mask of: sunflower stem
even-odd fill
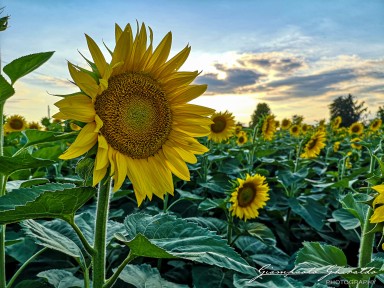
[[[6,287],[5,254],[5,239],[6,225],[0,225],[0,288],[4,288]],[[3,120],[3,116],[5,101],[0,101],[0,157],[3,156],[4,134],[3,128],[4,126]],[[6,193],[6,176],[2,174],[0,174],[0,197],[4,196]]]
[[[94,240],[94,254],[92,259],[93,269],[93,288],[102,288],[105,282],[106,270],[105,268],[106,264],[106,237],[108,216],[109,206],[109,200],[111,188],[111,180],[107,173],[105,178],[100,182],[98,189],[98,196],[97,203],[96,218]]]

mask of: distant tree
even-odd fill
[[[271,110],[267,103],[258,103],[251,117],[251,121],[249,124],[250,127],[254,127],[263,116],[272,114],[271,113]]]
[[[332,101],[334,102],[329,105],[331,121],[337,117],[337,116],[341,116],[342,120],[341,127],[349,127],[353,123],[359,121],[368,108],[363,106],[365,106],[365,102],[363,101],[359,103],[357,99],[356,101],[350,93],[348,96],[340,96]]]
[[[377,118],[380,118],[383,122],[384,124],[384,108],[383,106],[379,106],[378,110],[376,114]]]

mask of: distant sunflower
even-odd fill
[[[299,136],[301,131],[300,126],[296,124],[297,125],[292,125],[290,128],[290,134],[295,137],[298,137]]]
[[[231,112],[226,111],[224,112],[220,112],[214,113],[211,117],[212,122],[213,122],[210,126],[210,132],[207,138],[217,143],[219,143],[226,140],[232,136],[234,134],[235,130],[235,122],[234,117]]]
[[[235,135],[237,136],[241,133],[243,128],[242,125],[236,125],[235,130]]]
[[[359,122],[356,122],[352,124],[349,128],[349,133],[353,135],[361,135],[363,133],[364,129],[364,128],[363,124]]]
[[[304,133],[308,132],[309,128],[310,130],[310,125],[306,124],[302,124],[301,129],[302,132]]]
[[[8,133],[9,132],[13,132],[22,131],[28,128],[28,125],[25,118],[23,116],[19,115],[11,115],[13,116],[6,117],[4,127],[4,132]]]
[[[373,120],[372,121],[370,124],[369,129],[374,132],[380,129],[380,128],[382,124],[382,120],[378,118],[377,118]]]
[[[81,129],[82,128],[78,125],[72,122],[69,124],[69,125],[71,129],[71,130],[76,131],[80,131]]]
[[[207,117],[213,113],[213,109],[187,103],[205,92],[207,85],[190,85],[200,72],[182,72],[178,71],[189,55],[190,49],[189,44],[171,59],[167,61],[171,49],[172,35],[170,31],[163,39],[157,47],[153,49],[153,36],[151,28],[148,42],[147,28],[143,23],[135,36],[129,23],[123,30],[116,24],[115,29],[116,46],[111,51],[111,63],[107,63],[100,49],[91,37],[86,35],[87,44],[94,63],[88,60],[93,71],[86,70],[68,62],[69,71],[75,83],[82,91],[74,95],[69,95],[55,104],[61,110],[54,117],[62,119],[70,119],[86,123],[71,146],[60,158],[69,159],[79,157],[97,145],[97,150],[93,174],[93,185],[99,183],[105,176],[109,167],[110,175],[114,180],[114,192],[120,188],[127,176],[132,182],[138,205],[147,197],[151,200],[154,193],[162,199],[167,192],[173,194],[174,189],[172,174],[187,182],[191,177],[186,163],[196,163],[195,154],[204,154],[208,149],[193,138],[209,135],[209,125],[213,122]]]
[[[318,156],[323,148],[325,147],[325,143],[326,139],[325,132],[321,131],[317,131],[317,132],[313,134],[309,141],[306,144],[304,148],[304,152],[300,155],[300,157],[305,158],[314,158]]]
[[[340,146],[340,142],[338,141],[336,141],[333,146],[333,151],[335,152],[339,151]]]
[[[357,142],[361,141],[361,139],[359,138],[353,138],[351,141],[351,147],[355,149],[360,150],[362,149],[362,145],[358,144]]]
[[[239,132],[239,135],[238,135],[236,143],[239,145],[242,145],[248,142],[248,138],[246,133],[243,130],[240,134]]]
[[[269,199],[269,187],[265,177],[258,174],[251,176],[248,173],[245,180],[239,178],[237,179],[238,185],[232,193],[229,202],[232,204],[228,211],[232,211],[232,215],[245,220],[257,218],[259,214],[258,210],[264,207]]]
[[[379,193],[375,198],[372,204],[374,209],[373,215],[371,216],[370,221],[372,223],[377,223],[384,222],[384,184],[380,184],[380,185],[373,186],[372,189]]]
[[[291,124],[291,120],[290,120],[286,118],[284,118],[281,122],[281,126],[280,126],[282,130],[288,130],[290,128]]]
[[[334,129],[338,129],[342,122],[342,118],[341,116],[337,116],[337,117],[333,119],[332,124],[332,128]]]
[[[266,140],[272,140],[276,131],[276,125],[275,116],[271,115],[269,115],[264,118],[261,130],[262,130],[262,137]]]
[[[40,123],[32,121],[33,122],[28,123],[28,128],[31,129],[38,130],[42,130],[42,125],[41,127]]]

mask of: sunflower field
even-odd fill
[[[68,95],[59,95],[58,114],[30,123],[21,115],[4,115],[4,103],[15,94],[14,83],[49,60],[54,52],[44,52],[21,57],[3,67],[0,82],[0,288],[69,287],[202,287],[384,287],[383,223],[384,219],[384,175],[383,130],[380,118],[344,127],[342,117],[321,121],[314,125],[288,119],[277,120],[279,115],[264,115],[254,127],[240,126],[230,111],[219,111],[189,103],[207,91],[207,86],[193,84],[199,72],[179,70],[191,51],[189,45],[170,58],[172,34],[168,33],[156,47],[153,43],[153,32],[142,23],[136,30],[129,25],[125,27],[115,26],[115,47],[107,47],[112,60],[108,62],[95,41],[86,34],[86,39],[91,58],[84,58],[89,65],[87,69],[68,62],[68,70],[79,92]]]

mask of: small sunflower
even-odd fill
[[[352,135],[361,135],[363,133],[364,129],[364,128],[363,124],[359,122],[356,122],[352,124],[349,128],[349,133]]]
[[[353,138],[351,141],[351,147],[355,149],[360,150],[362,149],[362,145],[358,144],[357,142],[361,141],[361,139],[359,138]]]
[[[129,23],[123,30],[116,23],[115,30],[116,46],[111,50],[111,62],[107,63],[100,49],[93,39],[86,35],[87,44],[94,63],[87,59],[93,71],[90,71],[68,63],[69,71],[76,85],[80,88],[81,92],[67,96],[55,104],[61,110],[53,117],[65,120],[69,119],[86,123],[71,146],[60,158],[69,159],[78,157],[89,151],[96,145],[97,150],[93,172],[93,185],[97,184],[104,178],[108,170],[114,181],[114,192],[121,187],[127,176],[130,180],[139,206],[146,197],[152,199],[153,194],[162,199],[166,193],[174,194],[172,174],[183,180],[189,181],[191,175],[185,162],[192,163],[198,162],[194,154],[203,154],[209,150],[193,137],[208,136],[209,126],[212,122],[209,117],[215,110],[188,103],[205,92],[207,85],[190,85],[198,75],[199,71],[189,72],[178,72],[191,51],[189,45],[173,57],[167,61],[171,49],[172,35],[170,31],[154,50],[153,43],[153,33],[149,27],[149,36],[144,22],[134,35]]]
[[[342,122],[342,118],[341,116],[337,116],[337,117],[333,119],[332,123],[332,127],[334,130],[338,129]]]
[[[19,115],[13,115],[6,118],[4,126],[4,132],[9,133],[9,132],[13,132],[22,131],[28,128],[28,125],[25,118],[23,116]]]
[[[238,185],[232,193],[229,202],[231,202],[231,206],[228,211],[232,211],[232,216],[235,216],[241,219],[248,220],[248,219],[257,218],[259,214],[258,210],[266,205],[266,203],[269,199],[269,187],[265,177],[258,174],[251,176],[248,173],[245,180],[238,178]]]
[[[333,151],[335,152],[339,151],[340,147],[340,141],[336,141],[333,146]]]
[[[290,128],[291,124],[291,120],[290,120],[286,118],[284,118],[281,122],[281,126],[280,126],[282,130],[288,130]]]
[[[234,117],[231,112],[226,111],[224,112],[220,112],[214,113],[211,117],[212,122],[213,120],[213,124],[210,125],[210,132],[207,138],[217,143],[219,143],[228,139],[234,134],[235,130],[235,122]]]
[[[372,119],[371,125],[370,123],[369,129],[374,132],[380,129],[380,128],[382,124],[382,120],[378,118],[377,118],[373,120]]]
[[[300,135],[301,131],[301,129],[299,125],[292,125],[290,128],[290,134],[295,137],[298,137]]]
[[[276,125],[275,116],[273,115],[269,115],[264,118],[261,130],[262,130],[262,137],[266,140],[272,140],[276,131]]]
[[[40,123],[32,121],[33,122],[28,123],[28,127],[29,129],[42,130],[42,125],[41,127]]]
[[[72,122],[69,124],[69,125],[72,131],[80,131],[81,129],[82,128],[78,125]]]
[[[309,128],[310,130],[310,125],[306,124],[302,124],[301,129],[302,132],[304,133],[308,132]]]
[[[325,132],[321,131],[317,131],[317,132],[313,134],[309,141],[306,144],[304,148],[304,152],[300,155],[300,157],[305,158],[314,158],[318,156],[320,152],[325,146],[326,137],[325,136]]]
[[[384,184],[380,184],[380,185],[373,186],[372,189],[379,193],[375,198],[372,205],[373,205],[374,210],[373,214],[370,219],[370,222],[373,223],[377,223],[384,222]]]
[[[248,142],[248,138],[246,133],[243,130],[240,134],[239,132],[239,135],[238,135],[236,143],[239,145],[242,145]]]
[[[241,125],[236,125],[235,130],[235,135],[237,136],[242,132],[243,126]]]

